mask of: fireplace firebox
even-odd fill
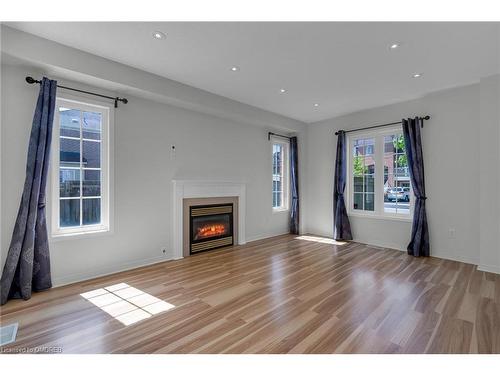
[[[190,206],[189,213],[190,211],[190,254],[192,254],[200,252],[233,245],[233,203],[228,204],[218,204]]]

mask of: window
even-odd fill
[[[288,157],[289,144],[281,140],[273,139],[272,144],[272,206],[274,210],[284,210],[288,209],[288,190],[289,192],[288,182],[289,164]]]
[[[52,170],[52,223],[51,230],[53,236],[109,230],[109,123],[110,111],[109,107],[87,104],[65,99],[58,98],[56,102],[56,111],[54,119],[53,135]]]
[[[371,216],[409,218],[411,211],[412,193],[403,136],[400,128],[391,128],[348,137],[349,147],[349,179],[347,183],[348,193],[348,203],[350,213]]]

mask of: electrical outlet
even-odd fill
[[[456,234],[456,232],[455,228],[449,228],[449,238],[455,238]]]
[[[164,255],[166,255],[167,251],[167,248],[166,247],[162,247],[161,250]]]

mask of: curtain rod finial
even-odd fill
[[[35,80],[33,77],[29,76],[28,75],[25,79],[28,84],[40,83],[38,82],[40,81]]]

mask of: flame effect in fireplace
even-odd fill
[[[197,228],[197,233],[195,236],[195,240],[222,235],[226,233],[226,225],[222,224],[207,224]]]

